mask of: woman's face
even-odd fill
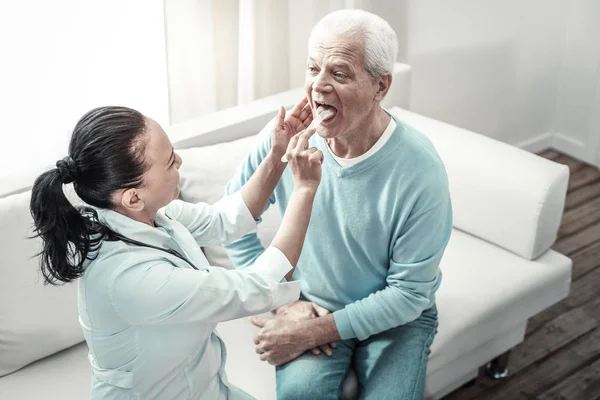
[[[144,184],[140,194],[144,201],[144,208],[147,210],[157,210],[165,206],[178,197],[179,193],[179,174],[178,170],[182,163],[182,159],[175,153],[172,145],[167,135],[157,122],[147,117],[147,128],[146,132],[148,136],[145,149],[145,162],[149,167],[144,176]]]

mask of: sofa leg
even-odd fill
[[[505,378],[508,374],[508,365],[510,350],[493,359],[487,366],[487,372],[490,377],[497,380]]]
[[[473,379],[467,382],[462,385],[462,388],[468,388],[473,387],[476,383],[476,378],[473,378]]]

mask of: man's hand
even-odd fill
[[[279,159],[285,154],[290,140],[293,136],[307,128],[311,123],[313,118],[310,106],[306,97],[304,97],[295,105],[287,116],[284,107],[280,106],[273,131],[271,135],[271,139],[272,143],[271,150],[275,156]]]
[[[255,349],[261,360],[269,362],[269,364],[277,366],[282,365],[297,358],[312,346],[302,340],[298,340],[296,333],[299,328],[301,322],[293,321],[288,321],[281,319],[268,320],[260,317],[254,317],[249,320],[256,326],[262,328],[254,339]]]
[[[281,319],[285,321],[298,321],[311,319],[324,316],[330,314],[330,311],[313,302],[299,300],[283,306],[273,312],[277,319]],[[318,355],[322,352],[328,356],[332,356],[332,348],[335,348],[335,342],[332,343],[313,348],[310,350],[313,354]]]

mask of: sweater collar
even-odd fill
[[[381,149],[366,159],[354,165],[346,167],[340,166],[333,157],[327,147],[326,140],[315,134],[311,140],[314,140],[313,145],[320,149],[324,154],[324,165],[328,168],[334,171],[337,176],[342,177],[349,176],[367,170],[386,158],[394,151],[399,144],[401,139],[401,135],[404,129],[403,125],[397,118],[390,114],[396,123],[396,128],[391,136]]]

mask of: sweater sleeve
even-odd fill
[[[436,206],[409,218],[400,234],[395,240],[386,281],[386,287],[335,312],[334,317],[341,339],[357,338],[362,341],[373,335],[413,321],[429,306],[430,298],[439,285],[441,278],[439,264],[452,230],[452,220],[451,203],[448,197]]]

